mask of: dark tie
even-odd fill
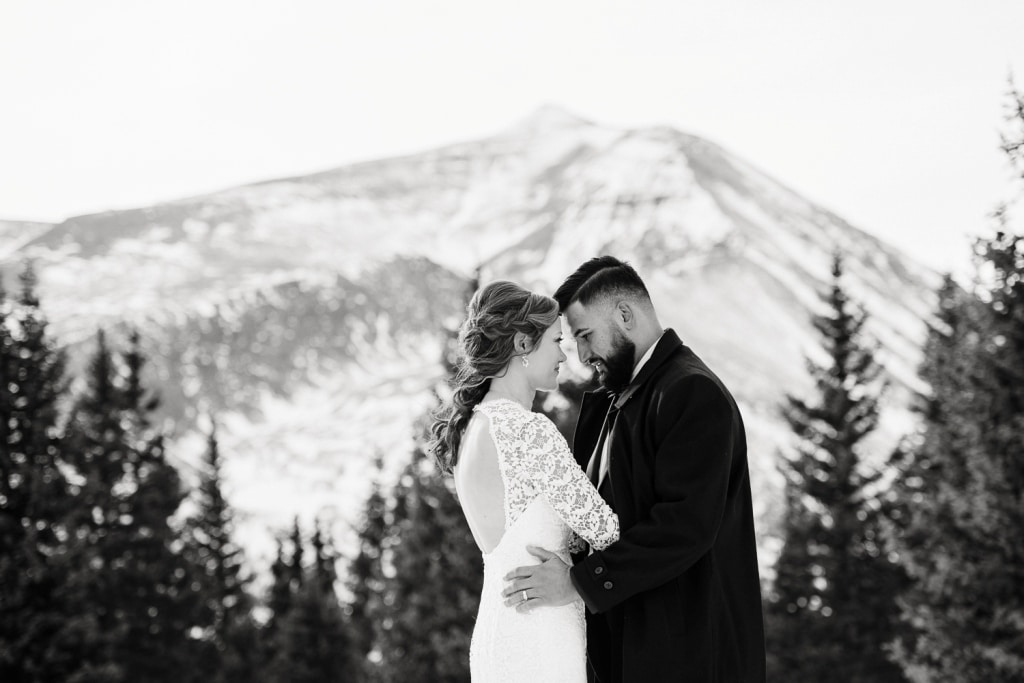
[[[610,475],[606,475],[598,490],[599,493],[612,509],[614,511],[615,507]]]
[[[602,459],[605,455],[605,448],[613,428],[618,411],[612,404],[609,408],[604,420],[596,447],[587,473],[592,483],[606,502],[614,509],[614,503],[610,478],[610,472],[606,472],[603,482],[600,478],[601,466]],[[610,459],[610,452],[606,455]],[[608,465],[610,469],[610,461]]]

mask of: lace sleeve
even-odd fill
[[[619,520],[574,460],[565,440],[551,421],[543,415],[533,414],[525,427],[524,442],[527,446],[525,466],[537,490],[544,493],[552,507],[572,530],[597,550],[602,550],[619,538]]]

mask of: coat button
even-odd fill
[[[609,590],[613,588],[614,584],[610,581],[606,581],[603,585],[605,589]]]
[[[599,566],[595,568],[594,573],[598,575],[602,574],[604,572],[604,568]]]

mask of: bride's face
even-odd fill
[[[537,390],[553,390],[558,388],[558,374],[560,366],[567,358],[561,347],[562,335],[561,319],[560,318],[548,328],[537,342],[532,351],[526,355],[529,365],[525,370],[533,388]]]

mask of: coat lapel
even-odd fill
[[[683,346],[682,342],[673,329],[668,328],[657,342],[654,351],[646,364],[642,367],[640,372],[621,393],[615,401],[615,408],[619,409],[657,372],[658,368],[670,358],[676,350]]]
[[[604,418],[614,396],[602,390],[584,393],[574,435],[573,452],[576,460],[585,472],[587,465],[597,444]]]
[[[585,472],[598,441],[605,416],[611,408],[613,414],[610,420],[629,400],[683,344],[677,334],[669,327],[656,344],[655,351],[636,377],[618,397],[603,390],[584,393],[580,413],[574,434],[573,452],[577,462]],[[610,454],[612,459],[608,477],[613,481],[613,489],[622,484],[614,484],[616,480],[623,483],[621,467],[628,461],[628,434],[616,433],[622,431],[619,423],[610,435]]]
[[[633,480],[632,451],[639,446],[633,441],[638,438],[637,425],[630,425],[630,419],[621,413],[631,398],[641,390],[645,385],[660,369],[683,345],[677,334],[671,329],[667,329],[657,343],[651,356],[634,379],[612,403],[610,419],[615,419],[610,435],[608,484],[611,489],[611,497],[615,502],[615,509],[620,515],[620,520],[632,510],[634,501]],[[632,411],[635,420],[636,411]]]

